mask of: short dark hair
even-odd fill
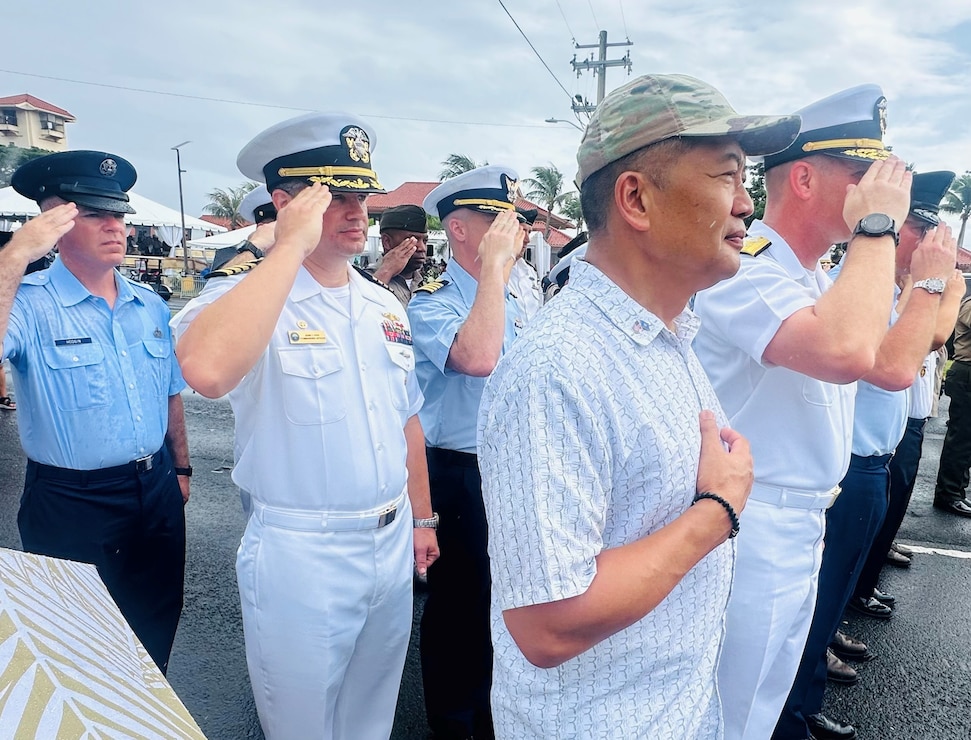
[[[618,177],[625,171],[643,171],[656,187],[664,188],[668,171],[691,145],[686,139],[674,137],[635,151],[595,172],[586,179],[581,186],[580,193],[581,210],[591,233],[605,229],[609,211],[612,206],[614,186]]]
[[[311,185],[305,180],[298,178],[288,178],[276,183],[273,187],[273,191],[278,190],[282,190],[291,196],[295,196],[304,189]]]

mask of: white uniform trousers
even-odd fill
[[[354,531],[307,531],[265,522],[256,501],[236,556],[248,669],[261,725],[268,740],[305,740],[312,737],[328,740],[386,740],[390,737],[412,622],[413,527],[410,505],[406,495],[393,522],[384,527]]]
[[[825,526],[825,511],[782,507],[749,498],[740,520],[734,582],[728,606],[725,641],[718,671],[718,685],[724,713],[726,740],[766,740],[770,738],[793,683],[799,665],[814,613]]]

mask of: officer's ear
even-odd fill
[[[654,195],[656,187],[644,173],[632,170],[621,172],[614,183],[613,198],[614,206],[621,219],[631,228],[637,231],[643,232],[649,230],[654,201]]]
[[[800,159],[789,163],[787,177],[790,191],[800,200],[808,200],[814,192],[819,189],[821,174],[820,169],[807,159]]]
[[[278,212],[291,201],[292,201],[294,196],[291,195],[286,191],[282,189],[275,189],[271,194],[271,199],[275,208]]]

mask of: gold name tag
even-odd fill
[[[289,330],[288,335],[290,344],[323,344],[327,342],[327,338],[325,332],[321,330]]]

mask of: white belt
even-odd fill
[[[337,511],[318,511],[280,508],[270,506],[253,499],[253,515],[265,525],[303,531],[350,531],[382,528],[394,522],[398,510],[404,499],[404,492],[394,500],[371,509],[357,512]]]
[[[752,487],[751,493],[749,498],[760,502],[781,507],[811,510],[824,510],[831,507],[840,493],[841,489],[838,485],[825,492],[815,492],[802,489],[790,488],[767,485],[756,482]]]

